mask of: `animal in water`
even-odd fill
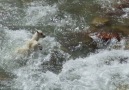
[[[21,47],[16,49],[16,53],[24,55],[27,55],[27,57],[30,53],[35,51],[39,49],[40,50],[42,50],[42,47],[40,43],[39,42],[40,37],[41,38],[45,38],[46,37],[43,33],[43,32],[39,30],[35,32],[35,33],[30,40],[26,40],[28,41]]]

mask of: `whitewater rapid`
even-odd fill
[[[4,45],[2,46],[2,50],[0,54],[1,59],[0,57],[1,62],[0,65],[6,70],[7,70],[17,76],[12,80],[11,87],[14,88],[21,90],[115,90],[120,84],[124,85],[128,85],[129,83],[128,77],[129,75],[129,70],[128,72],[129,64],[129,55],[128,57],[129,51],[127,50],[102,50],[96,53],[92,54],[87,57],[83,58],[79,58],[75,59],[76,60],[71,59],[64,63],[63,68],[59,74],[56,74],[50,71],[43,72],[41,65],[44,61],[49,61],[50,57],[51,50],[56,46],[60,47],[59,43],[52,37],[47,36],[44,40],[41,40],[42,44],[43,46],[44,44],[44,51],[40,52],[38,52],[38,55],[35,59],[33,56],[28,58],[27,60],[28,60],[26,64],[22,66],[19,66],[17,61],[14,60],[10,58],[14,50],[14,48],[19,46],[20,45],[32,35],[29,31],[23,30],[18,30],[16,31],[10,30],[6,28],[5,32],[4,41]],[[48,54],[44,54],[45,51]]]
[[[39,0],[39,2],[35,1],[23,6],[23,16],[18,14],[17,10],[19,10],[17,6],[16,7],[10,4],[0,4],[5,10],[3,10],[4,15],[2,20],[4,25],[0,25],[0,68],[3,68],[7,72],[11,73],[13,75],[10,81],[1,82],[6,86],[4,88],[0,86],[0,90],[10,88],[7,90],[120,90],[116,88],[123,87],[129,88],[129,50],[125,50],[122,48],[120,50],[110,49],[109,48],[101,49],[93,53],[88,54],[87,57],[72,59],[69,54],[61,50],[61,44],[57,41],[55,36],[56,32],[61,31],[59,32],[66,33],[64,27],[70,27],[66,30],[71,31],[75,31],[75,32],[80,30],[80,28],[77,24],[77,20],[71,17],[73,16],[67,12],[63,12],[64,15],[58,15],[59,13],[58,5],[66,2],[68,0],[59,1],[59,3],[50,5],[43,0]],[[30,56],[26,58],[20,58],[16,59],[15,56],[18,56],[14,52],[16,48],[22,46],[26,40],[30,39],[36,29],[30,30],[26,29],[19,29],[13,30],[7,27],[6,24],[17,26],[39,26],[48,26],[48,28],[42,27],[42,31],[46,34],[45,38],[40,40],[40,42],[43,47],[42,51],[35,52]],[[45,69],[44,71],[43,64],[46,62],[50,62],[52,53],[56,50],[65,58],[61,70],[57,73],[51,70]],[[106,2],[110,6],[112,0],[96,0],[96,2],[102,5]],[[85,22],[81,22],[82,26],[81,28],[86,29],[89,27]],[[83,16],[80,20],[84,20]],[[122,43],[122,47],[125,45]]]
[[[18,77],[15,79],[14,80],[16,85],[15,87],[19,88],[19,87],[23,90],[66,90],[114,90],[120,86],[118,85],[127,85],[129,84],[128,80],[129,82],[128,75],[129,77],[129,72],[128,70],[129,66],[128,62],[129,58],[128,53],[129,55],[129,51],[118,50],[114,50],[110,51],[105,50],[97,54],[91,55],[89,57],[83,58],[79,58],[75,60],[70,60],[65,63],[61,72],[57,75],[49,71],[48,71],[45,73],[43,73],[41,69],[37,68],[34,64],[32,65],[26,66],[15,71],[15,72]]]

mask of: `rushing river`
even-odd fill
[[[121,48],[117,49],[111,49],[110,47],[106,48],[102,48],[91,50],[89,46],[83,46],[79,41],[80,44],[72,48],[72,51],[64,50],[67,49],[63,47],[61,42],[65,42],[69,40],[66,36],[67,33],[73,33],[87,31],[93,18],[98,15],[102,15],[106,7],[107,11],[114,8],[110,7],[114,3],[120,3],[120,0],[0,0],[0,90],[129,90],[129,50],[123,50],[124,44],[124,40],[120,42]],[[29,39],[33,34],[37,30],[42,30],[46,35],[45,39],[40,39],[40,42],[43,47],[43,50],[32,53],[29,57],[18,57],[18,55],[14,53],[15,49],[23,45],[25,41]],[[126,11],[127,15],[120,18],[128,17],[128,7]],[[62,40],[62,37],[67,38]],[[82,49],[78,49],[79,46]]]

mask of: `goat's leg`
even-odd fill
[[[38,43],[38,46],[39,50],[42,50],[42,45]]]

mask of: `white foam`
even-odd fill
[[[70,87],[74,90],[79,90],[75,88],[73,88],[79,86],[84,88],[84,90],[95,90],[93,89],[100,90],[114,90],[115,86],[113,85],[116,84],[117,86],[118,82],[120,84],[121,82],[125,83],[123,82],[129,83],[128,80],[129,71],[128,73],[129,63],[121,64],[120,63],[120,58],[127,58],[127,62],[129,60],[128,57],[129,59],[128,53],[129,55],[129,51],[119,50],[113,50],[111,51],[104,51],[94,55],[92,55],[86,58],[79,58],[75,60],[71,60],[67,62],[64,64],[63,69],[59,76],[63,83],[67,84],[67,88],[65,87],[67,89],[63,89],[61,90],[66,90]],[[105,61],[109,61],[111,63],[110,65],[106,65]]]
[[[13,61],[12,56],[14,53],[16,48],[22,46],[24,44],[25,40],[29,39],[31,35],[31,33],[25,30],[17,30],[19,31],[15,30],[17,31],[10,30],[7,28],[3,28],[4,32],[3,33],[4,35],[2,39],[3,39],[2,43],[1,43],[0,58],[0,63],[1,61],[0,65],[4,68],[8,70],[12,70],[12,67],[13,69],[16,65],[16,68],[18,64],[15,64],[17,63]]]
[[[129,84],[128,76],[129,74],[128,67],[129,69],[129,62],[128,64],[129,59],[128,58],[129,51],[121,50],[114,50],[110,51],[104,50],[104,51],[97,53],[99,54],[90,55],[89,57],[83,58],[79,58],[75,60],[70,60],[66,62],[63,66],[62,72],[58,75],[52,74],[54,73],[48,72],[44,73],[36,68],[35,66],[31,67],[29,66],[19,69],[19,71],[16,71],[17,76],[18,76],[15,81],[17,87],[24,90],[48,90],[52,89],[61,90],[70,90],[68,89],[75,90],[114,90],[118,84],[122,84],[121,83],[125,84]],[[121,58],[122,60],[126,59],[127,61],[127,63],[120,63]],[[106,61],[111,63],[109,64],[111,65],[106,64]]]
[[[49,6],[31,6],[27,8],[26,12],[26,16],[23,20],[23,25],[25,22],[25,25],[35,25],[39,23],[39,22],[43,23],[45,20],[50,19],[52,15],[54,15],[57,11],[58,10],[56,5],[51,6],[47,5]]]
[[[2,66],[6,69],[8,69],[17,76],[13,80],[12,87],[23,90],[115,90],[117,85],[122,84],[129,84],[129,69],[128,71],[129,65],[129,51],[127,50],[102,50],[96,54],[93,54],[87,57],[83,58],[78,58],[74,60],[72,59],[67,61],[63,66],[63,67],[62,71],[58,74],[57,75],[49,71],[45,72],[43,72],[42,68],[40,68],[41,64],[45,61],[49,61],[51,56],[51,52],[55,49],[60,49],[60,44],[56,41],[57,40],[53,37],[48,36],[42,40],[41,41],[41,45],[43,45],[43,51],[39,52],[37,52],[37,57],[33,56],[33,55],[29,57],[27,62],[26,65],[25,65],[21,67],[17,65],[19,64],[10,58],[10,57],[15,47],[22,45],[26,39],[27,40],[32,34],[29,31],[25,30],[11,31],[13,30],[6,29],[2,29],[5,33],[2,49],[0,52],[0,66]],[[46,19],[48,19],[55,14],[58,10],[57,6],[55,5],[51,6],[47,5],[41,5],[37,6],[37,5],[32,6],[28,7],[26,11],[26,16],[23,20],[23,23],[25,23],[25,25],[36,25],[41,22],[43,23]],[[76,26],[76,20],[73,20],[70,15],[66,15],[64,19],[58,21],[57,19],[53,20],[56,23],[49,23],[52,25],[63,26],[67,25],[74,26],[70,28],[74,28]],[[109,6],[115,1],[109,0],[99,0],[101,4],[106,5],[103,3],[108,2],[107,5]],[[79,29],[77,26],[75,29],[78,31]],[[61,52],[65,54],[64,52],[60,50]],[[68,58],[68,55],[66,55],[66,58]],[[62,3],[64,2],[59,2]]]

